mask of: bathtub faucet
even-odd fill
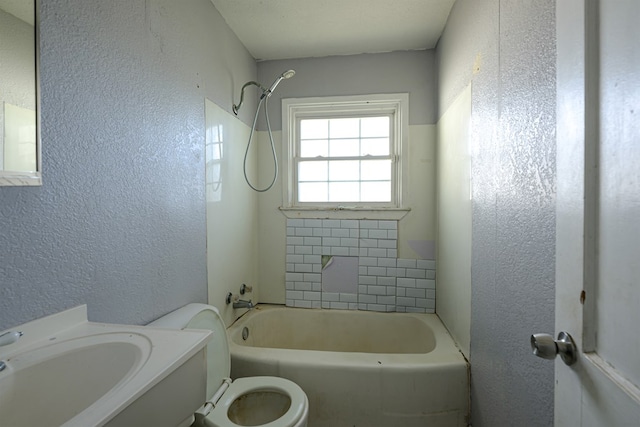
[[[233,308],[235,309],[242,308],[246,308],[251,309],[255,307],[252,303],[251,299],[247,301],[247,300],[238,299],[238,300],[233,302]]]

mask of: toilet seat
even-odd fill
[[[306,395],[298,385],[291,381],[277,377],[251,377],[235,379],[231,384],[218,401],[215,407],[206,417],[205,423],[214,427],[238,426],[229,419],[228,414],[229,409],[235,400],[244,395],[256,392],[277,392],[289,397],[291,401],[289,409],[279,418],[266,424],[261,425],[261,427],[295,427],[303,419],[308,407],[308,400]]]

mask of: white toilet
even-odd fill
[[[213,331],[213,336],[207,347],[207,401],[183,425],[215,427],[254,426],[271,427],[306,427],[308,415],[308,399],[303,390],[295,383],[286,379],[275,377],[258,377],[240,378],[234,381],[229,378],[231,365],[229,347],[224,323],[217,309],[211,305],[193,303],[172,312],[149,324],[148,326],[176,329],[205,329]]]

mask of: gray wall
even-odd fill
[[[269,100],[269,117],[273,130],[281,130],[281,98],[356,95],[384,93],[410,93],[409,125],[436,124],[437,92],[436,83],[435,50],[421,50],[384,53],[266,61],[258,63],[258,80],[267,87],[286,69],[295,69],[296,75],[290,79],[282,81]],[[262,119],[259,123],[259,130],[266,130],[266,124]]]
[[[474,427],[502,425],[527,426],[548,426],[553,424],[553,363],[532,356],[529,346],[530,333],[554,331],[555,197],[555,2],[551,0],[520,1],[512,0],[458,0],[452,11],[444,34],[437,48],[439,91],[439,110],[442,114],[464,87],[472,81],[471,145],[473,213],[471,334],[472,420]]]
[[[38,188],[0,187],[0,330],[86,302],[91,320],[142,324],[190,301],[207,302],[206,239],[204,176],[205,96],[230,111],[233,98],[243,81],[256,79],[256,63],[230,30],[209,0],[174,1],[170,0],[41,0],[41,53],[43,186]]]

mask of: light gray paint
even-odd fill
[[[471,134],[473,215],[471,328],[472,420],[474,427],[501,425],[548,426],[553,424],[553,363],[533,357],[528,344],[531,332],[554,332],[555,193],[555,2],[548,0],[525,2],[513,0],[457,0],[437,49],[439,89],[439,110],[442,114],[463,88],[472,80],[472,101]]]
[[[242,82],[256,78],[256,63],[226,25],[209,0],[178,2],[171,0],[41,0],[41,50],[43,187],[0,188],[0,330],[86,302],[91,320],[142,324],[191,301],[207,302],[206,239],[204,183],[204,98],[209,98],[230,111],[234,92]]]
[[[289,98],[386,93],[410,93],[409,125],[436,124],[437,93],[436,84],[435,50],[422,50],[385,53],[269,61],[258,62],[258,81],[268,87],[284,70],[293,69],[297,72],[295,76],[280,83],[269,101],[269,117],[273,130],[281,130],[281,98]],[[259,123],[259,130],[267,130],[262,116]]]

